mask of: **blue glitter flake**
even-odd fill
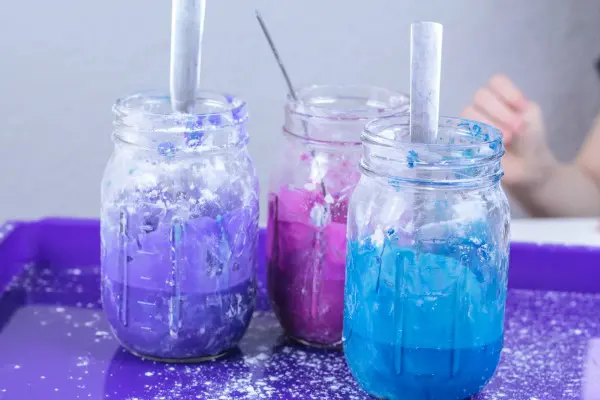
[[[464,158],[473,158],[475,155],[475,153],[473,149],[465,149],[464,151],[463,149],[463,154]]]
[[[192,132],[187,132],[185,135],[186,145],[189,147],[195,148],[201,144],[203,136],[204,136],[204,132],[200,131],[194,131]]]
[[[232,112],[233,120],[235,121],[239,121],[242,119],[243,115],[242,110],[243,110],[243,106],[241,106],[233,109]]]
[[[170,142],[163,142],[158,145],[158,153],[163,156],[169,157],[173,157],[174,156],[176,152],[176,148],[174,144]]]
[[[478,124],[472,124],[465,122],[461,123],[456,126],[462,128],[469,130],[469,131],[473,137],[478,138],[479,138],[483,141],[489,141],[490,139],[489,133],[485,132],[483,128]]]
[[[206,116],[204,115],[201,115],[197,116],[196,120],[191,128],[195,129],[199,129],[203,128],[206,121]]]
[[[413,150],[410,150],[407,155],[407,159],[408,167],[412,169],[413,168],[414,168],[416,162],[420,161],[419,160],[418,154]]]
[[[220,126],[221,124],[221,115],[219,114],[212,114],[208,116],[208,120],[211,125],[216,126]]]
[[[226,95],[225,97],[227,102],[230,104],[234,103],[235,97],[230,95]]]

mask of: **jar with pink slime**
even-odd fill
[[[310,346],[330,348],[341,345],[343,312],[346,248],[346,228],[348,200],[360,177],[358,165],[361,153],[360,136],[366,123],[373,118],[405,114],[408,110],[408,96],[384,89],[367,86],[326,86],[307,86],[296,92],[296,99],[289,97],[285,108],[284,145],[271,178],[269,204],[267,252],[268,264],[268,290],[274,310],[286,334],[294,340]]]

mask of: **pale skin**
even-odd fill
[[[570,163],[562,163],[557,161],[547,144],[542,112],[536,103],[526,98],[519,88],[505,75],[495,75],[487,84],[476,92],[472,103],[463,111],[463,117],[490,124],[502,130],[506,151],[502,164],[505,172],[503,184],[507,190],[524,208],[532,217],[593,217],[600,216],[600,116],[598,117],[581,150],[574,161]]]

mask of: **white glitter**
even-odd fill
[[[148,371],[149,372],[145,372],[145,376],[150,377],[152,377],[154,374],[154,372]]]
[[[304,184],[304,188],[308,191],[314,191],[316,189],[316,185],[313,183],[311,182]]]

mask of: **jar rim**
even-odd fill
[[[196,93],[196,104],[195,109],[188,113],[173,112],[171,106],[171,99],[169,94],[158,90],[149,90],[127,95],[117,99],[113,107],[113,113],[126,125],[135,125],[136,121],[142,120],[157,122],[164,126],[180,127],[184,130],[207,129],[220,129],[237,126],[246,122],[248,118],[247,106],[246,102],[231,94],[203,90]]]
[[[376,118],[398,115],[408,111],[409,101],[408,95],[378,86],[354,84],[350,85],[334,84],[313,84],[297,88],[294,94],[288,93],[287,98],[287,111],[301,118],[331,120],[345,120],[358,121],[363,120],[367,121]],[[359,100],[364,100],[363,105],[355,108],[345,108],[340,106],[339,100]],[[376,99],[380,104],[375,104]]]
[[[408,145],[414,149],[425,148],[431,151],[452,149],[463,150],[485,146],[497,151],[501,156],[504,151],[502,133],[498,128],[482,122],[458,117],[450,117],[440,116],[438,125],[440,129],[451,130],[464,135],[462,139],[467,138],[466,142],[455,142],[453,135],[439,136],[437,143],[419,143],[410,141],[410,115],[402,115],[375,119],[368,122],[365,126],[361,139],[362,143],[370,143],[390,147],[400,147],[404,148]],[[392,138],[390,130],[400,130],[400,136],[397,131]]]
[[[363,156],[361,160],[360,167],[363,172],[370,175],[388,178],[388,184],[395,186],[405,184],[423,187],[444,187],[462,189],[473,187],[482,187],[492,182],[498,182],[503,176],[501,161],[504,151],[501,132],[497,128],[471,120],[453,117],[439,117],[437,143],[414,143],[410,141],[410,117],[406,115],[392,118],[383,118],[372,121],[366,125],[361,139],[363,144]]]

